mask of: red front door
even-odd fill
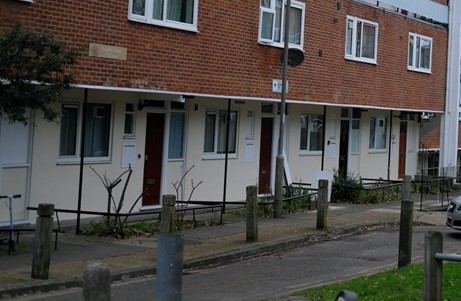
[[[146,137],[144,173],[143,182],[143,188],[144,194],[142,202],[142,206],[160,205],[161,182],[163,154],[164,129],[165,115],[161,113],[148,113],[147,116]]]
[[[261,132],[260,149],[259,175],[258,193],[265,194],[270,192],[271,169],[272,155],[272,147],[273,125],[273,118],[262,118]]]
[[[405,174],[406,156],[406,149],[407,129],[407,123],[405,122],[401,122],[400,124],[400,128],[399,149],[399,158],[398,175],[399,179],[402,179]]]

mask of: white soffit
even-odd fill
[[[380,0],[379,2],[385,3],[417,14],[425,17],[431,19],[444,23],[449,23],[449,11],[448,6],[437,3],[431,0]]]

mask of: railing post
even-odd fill
[[[435,259],[435,253],[443,253],[443,238],[440,232],[429,231],[425,237],[424,267],[424,301],[442,301],[442,271],[443,266],[442,261]]]
[[[176,203],[176,196],[174,195],[168,194],[163,196],[162,201],[161,217],[160,224],[160,232],[165,233],[170,233],[175,231],[176,229],[176,221],[175,217],[176,209],[175,207]]]
[[[161,301],[182,301],[183,253],[184,253],[183,240],[182,236],[178,234],[162,233],[158,235],[157,244],[157,263],[156,300]]]
[[[413,214],[413,209],[414,205],[411,199],[411,176],[405,175],[403,179],[403,187],[401,207],[400,222],[399,244],[398,263],[399,268],[407,265],[411,263],[412,249],[412,236]]]
[[[39,204],[37,211],[36,226],[32,255],[32,266],[31,277],[35,279],[48,279],[51,253],[51,243],[53,223],[54,208],[54,204]]]
[[[247,186],[246,189],[246,242],[253,242],[258,241],[258,207],[257,186]]]
[[[100,263],[94,263],[90,264],[85,268],[83,276],[83,296],[85,301],[111,301],[111,282],[109,269],[107,265]]]
[[[327,210],[328,188],[328,180],[322,179],[318,181],[318,185],[319,189],[318,188],[317,210],[317,229],[322,229],[326,228],[327,222]]]

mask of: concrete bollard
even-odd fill
[[[105,264],[101,263],[94,263],[88,265],[84,271],[83,280],[83,296],[85,301],[111,301],[111,282],[109,268]]]
[[[48,280],[51,252],[51,243],[53,223],[54,208],[54,204],[39,204],[37,211],[36,226],[33,246],[32,255],[32,265],[31,278]]]
[[[413,214],[414,203],[410,200],[411,196],[411,176],[404,176],[403,181],[403,186],[401,207],[400,224],[399,243],[398,266],[399,268],[407,265],[411,263],[412,251],[412,236]]]
[[[247,186],[246,189],[246,242],[253,242],[258,241],[258,207],[257,186]]]
[[[442,279],[443,265],[442,261],[436,259],[434,254],[443,252],[443,238],[440,232],[429,231],[426,235],[425,238],[424,265],[424,301],[442,301]]]
[[[318,181],[319,185],[317,204],[317,229],[323,229],[327,227],[327,205],[328,193],[328,180],[326,180],[322,179]]]
[[[176,209],[175,207],[176,203],[176,196],[174,195],[168,194],[163,196],[162,201],[161,217],[160,224],[160,232],[163,233],[170,233],[175,232],[176,228],[176,221],[175,217]]]
[[[183,237],[178,234],[162,233],[158,235],[157,244],[157,262],[156,269],[157,273],[156,288],[156,300],[161,301],[182,301],[182,288],[183,256]]]

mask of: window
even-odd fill
[[[351,122],[351,128],[350,135],[351,139],[350,144],[350,150],[351,154],[359,154],[360,152],[360,120],[358,119],[352,119]]]
[[[376,23],[353,17],[347,15],[346,43],[345,56],[348,60],[349,59],[371,63],[376,63],[377,51],[378,23]]]
[[[381,117],[379,118],[371,118],[370,123],[369,149],[372,150],[385,150],[386,148],[386,132],[387,130],[386,119]]]
[[[89,103],[86,114],[85,139],[85,144],[84,155],[86,158],[109,159],[110,145],[111,117],[112,109],[110,104]],[[62,104],[62,110],[60,144],[60,149],[59,154],[61,158],[77,158],[80,154],[79,146],[80,142],[81,113],[79,104]]]
[[[227,110],[207,110],[205,120],[205,132],[204,153],[209,154],[224,154],[226,150],[227,113]],[[237,111],[230,111],[229,122],[229,147],[228,149],[230,154],[236,154],[237,130],[237,121],[238,115]]]
[[[170,117],[169,143],[168,155],[168,159],[183,159],[184,141],[185,119],[185,112],[171,112]]]
[[[410,33],[409,36],[408,59],[408,69],[413,71],[417,71],[430,73],[431,71],[432,42],[432,38],[422,36],[414,33]]]
[[[198,0],[129,0],[129,19],[133,21],[145,22],[146,23],[163,26],[192,31],[197,31],[197,20]]]
[[[125,114],[124,131],[124,135],[127,136],[134,136],[135,132],[135,113],[134,104],[128,102],[125,106]]]
[[[312,152],[321,151],[323,146],[323,133],[324,129],[323,124],[323,115],[310,114],[312,115],[303,114],[301,117],[301,124],[300,147],[300,151],[307,151]]]
[[[259,36],[259,43],[265,43],[280,47],[284,47],[284,38],[283,36],[285,32],[284,25],[285,12],[286,6],[283,0],[260,0],[260,13]],[[304,28],[305,4],[297,1],[291,1],[289,33],[289,46],[292,47],[301,49],[303,48]]]

